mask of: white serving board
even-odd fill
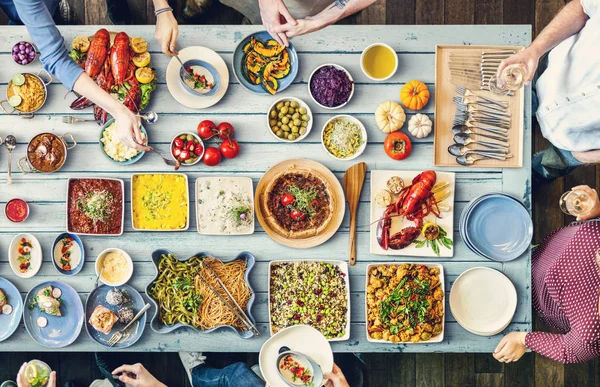
[[[371,170],[371,177],[370,220],[370,252],[373,254],[395,256],[438,257],[431,248],[425,246],[421,248],[417,248],[412,244],[405,248],[400,250],[395,250],[391,249],[385,250],[379,245],[376,238],[377,222],[383,215],[385,208],[378,206],[374,200],[375,194],[381,189],[386,189],[388,179],[394,176],[398,176],[404,180],[405,187],[411,184],[413,178],[423,171],[379,170]],[[437,176],[436,182],[447,181],[451,184],[447,189],[451,191],[450,196],[440,203],[450,206],[450,211],[441,213],[441,219],[432,214],[428,215],[423,222],[431,221],[437,224],[446,231],[448,237],[454,241],[454,221],[455,173],[451,172],[436,172]],[[405,219],[401,217],[393,217],[390,236],[398,232],[402,229],[406,227],[414,226],[414,222]],[[439,257],[453,257],[454,253],[454,245],[450,250],[440,245],[440,253]]]

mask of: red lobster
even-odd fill
[[[436,216],[440,218],[440,211],[436,200],[431,192],[436,182],[436,172],[429,170],[421,173],[414,178],[411,185],[403,188],[399,194],[398,200],[387,207],[378,223],[376,231],[376,238],[381,247],[386,250],[389,248],[396,250],[402,249],[410,245],[418,236],[423,225],[423,218],[432,213]],[[391,225],[393,216],[401,216],[407,219],[415,222],[415,227],[406,227],[395,234],[390,236]]]
[[[138,112],[138,107],[141,101],[141,92],[138,81],[135,77],[135,66],[131,60],[132,55],[128,35],[123,32],[117,34],[112,47],[110,47],[110,36],[107,30],[101,28],[94,36],[90,45],[85,65],[85,72],[104,90],[109,93],[118,93],[122,85],[126,90],[123,103],[131,111]],[[94,104],[88,98],[81,96],[70,105],[72,109],[79,110]],[[108,115],[101,107],[94,105],[94,116],[102,125],[107,121]],[[129,88],[125,87],[124,82],[128,82]]]

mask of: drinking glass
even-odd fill
[[[51,368],[44,362],[40,360],[35,359],[28,362],[26,366],[25,373],[25,381],[27,387],[43,387],[47,386],[49,378],[51,372]]]
[[[490,77],[489,82],[489,88],[492,93],[499,95],[506,95],[521,88],[524,84],[527,76],[527,69],[524,64],[519,63],[506,66],[500,74],[501,79],[498,79],[495,74]],[[497,83],[501,80],[502,84]]]
[[[583,191],[566,191],[561,197],[559,201],[559,205],[561,209],[564,213],[568,215],[577,216],[585,214],[593,208],[594,204],[592,199]]]

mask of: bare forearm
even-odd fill
[[[153,0],[154,10],[157,10],[163,8],[169,7],[167,0]]]
[[[326,22],[327,25],[333,24],[342,19],[366,8],[372,4],[376,2],[376,0],[349,0],[342,6],[337,7],[336,3],[333,3],[320,13],[313,18],[323,18]]]
[[[541,56],[569,37],[579,32],[584,26],[589,18],[586,14],[579,0],[573,0],[564,7],[548,25],[542,31],[530,46]]]
[[[75,82],[73,89],[79,94],[84,96],[109,113],[114,116],[118,110],[125,108],[122,104],[105,91],[98,86],[86,73],[82,73]]]

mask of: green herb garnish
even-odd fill
[[[445,247],[449,249],[453,246],[453,242],[447,235],[446,231],[442,227],[438,226],[439,230],[439,233],[436,239],[432,240],[425,239],[421,240],[416,240],[412,243],[415,243],[415,248],[421,248],[425,246],[430,247],[437,256],[441,255],[440,254],[440,245]]]
[[[316,213],[315,202],[318,192],[316,189],[312,189],[300,188],[292,185],[287,188],[288,192],[294,196],[294,204],[287,206],[308,214],[312,216],[312,215]]]
[[[105,190],[101,190],[97,191],[93,191],[87,192],[83,198],[77,199],[77,208],[87,216],[95,223],[99,221],[105,221],[112,212],[113,210],[113,206],[114,198],[112,194]]]

